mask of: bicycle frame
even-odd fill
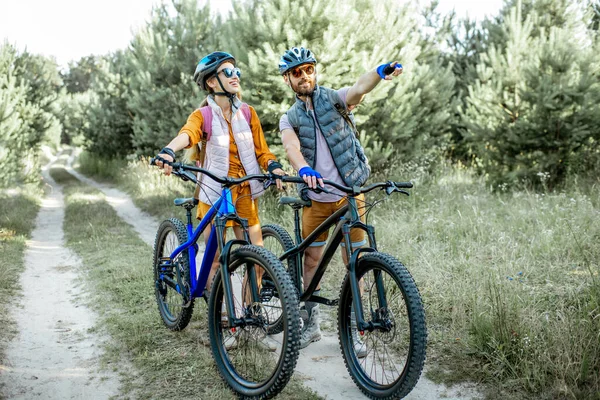
[[[229,255],[232,245],[237,244],[245,245],[250,243],[248,232],[247,220],[239,217],[235,212],[230,189],[225,186],[220,197],[210,208],[194,230],[191,213],[191,208],[187,208],[187,226],[188,240],[175,249],[170,255],[170,259],[173,260],[184,251],[188,250],[190,271],[190,298],[197,298],[203,296],[208,278],[217,250],[221,253],[221,271],[226,299],[227,309],[232,326],[236,325],[234,307],[232,290],[228,266]],[[231,240],[224,244],[224,236],[226,224],[230,219],[239,223],[243,228],[245,240]],[[215,221],[212,227],[201,264],[199,270],[196,262],[196,255],[198,247],[197,242],[201,234],[214,219]],[[259,297],[255,289],[256,277],[252,272],[249,276],[252,283],[252,297],[255,301]],[[180,288],[177,290],[186,290]]]
[[[333,256],[343,240],[345,244],[345,251],[347,256],[350,281],[358,330],[372,330],[375,326],[367,324],[364,319],[360,297],[359,283],[356,277],[356,264],[360,253],[378,251],[373,227],[362,222],[358,214],[356,201],[355,197],[347,196],[348,204],[338,210],[319,225],[306,239],[302,240],[300,230],[299,209],[294,209],[295,217],[295,247],[283,253],[279,258],[283,261],[291,257],[295,257],[297,267],[295,272],[298,285],[297,289],[300,294],[299,301],[311,301],[331,306],[337,305],[337,300],[331,300],[318,296],[313,295]],[[318,264],[315,274],[306,291],[301,287],[303,266],[302,261],[302,253],[322,234],[335,225],[332,235],[327,241],[323,254]],[[352,251],[350,233],[353,228],[364,230],[367,234],[369,245]],[[387,307],[387,302],[383,294],[380,276],[376,276],[379,302],[381,307]]]

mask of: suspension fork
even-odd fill
[[[371,322],[366,324],[363,312],[359,280],[356,274],[356,268],[360,254],[364,252],[377,252],[374,228],[361,222],[357,209],[356,199],[352,197],[348,198],[349,206],[349,210],[346,216],[351,222],[344,223],[342,227],[342,232],[346,246],[345,250],[349,261],[348,269],[352,295],[352,306],[354,308],[358,331],[372,330],[379,324]],[[366,231],[370,247],[357,249],[353,251],[351,249],[351,243],[350,230],[355,227]],[[387,304],[381,271],[373,271],[379,306],[379,308],[386,309]]]
[[[221,274],[228,318],[229,326],[234,327],[242,325],[243,321],[235,316],[233,285],[231,281],[231,274],[229,270],[229,258],[231,251],[231,247],[236,244],[241,245],[245,245],[249,243],[244,240],[230,240],[224,245],[220,256]],[[254,263],[246,263],[246,270],[248,282],[250,285],[250,291],[252,302],[252,304],[260,302],[259,298],[258,283],[256,275],[256,269]],[[241,294],[242,298],[242,303],[244,302],[245,292],[243,286]]]
[[[241,224],[245,234],[244,236],[246,240],[231,240],[224,244],[224,236],[227,222],[230,218],[225,216],[217,218],[215,223],[215,227],[220,253],[220,271],[226,305],[228,323],[230,327],[237,327],[244,323],[242,319],[236,317],[234,303],[235,305],[233,285],[231,281],[231,274],[229,270],[229,264],[231,251],[233,245],[246,245],[250,243],[249,239],[247,221],[239,218],[233,218]],[[254,263],[246,263],[247,272],[247,278],[250,284],[251,298],[253,303],[259,302],[259,293],[257,287],[257,282],[256,271]],[[242,304],[244,301],[244,288],[242,288]]]

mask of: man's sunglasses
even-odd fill
[[[303,72],[310,76],[311,75],[315,72],[315,68],[314,65],[306,65],[308,66],[297,67],[290,70],[291,75],[295,78],[299,78],[302,76]]]
[[[222,72],[225,76],[227,78],[231,78],[235,75],[234,74],[239,78],[241,77],[241,72],[239,68],[230,68],[226,67],[216,73],[218,74]]]

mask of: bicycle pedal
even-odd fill
[[[340,298],[331,300],[324,297],[319,296],[315,295],[313,295],[306,301],[309,301],[330,306],[337,306],[339,303],[339,299]]]
[[[172,261],[170,257],[160,257],[159,260],[159,266],[162,267],[167,267],[172,266]]]

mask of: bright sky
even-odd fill
[[[26,48],[30,52],[55,57],[60,66],[66,67],[68,62],[92,54],[100,55],[127,47],[133,35],[132,31],[144,25],[145,20],[149,17],[152,6],[161,0],[101,0],[97,1],[81,0],[0,0],[0,44],[7,40],[21,51]],[[460,16],[468,15],[473,18],[482,19],[486,15],[495,15],[502,5],[502,0],[440,0],[440,11],[447,12],[454,8]],[[198,0],[202,3],[208,1],[215,12],[225,13],[231,9],[231,0]]]

